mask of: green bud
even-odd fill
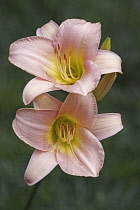
[[[97,86],[94,90],[93,93],[95,97],[97,102],[101,101],[105,96],[108,92],[112,86],[117,76],[116,71],[115,73],[111,73],[104,75]]]
[[[97,102],[101,101],[106,95],[109,91],[113,84],[117,76],[116,71],[115,73],[111,73],[104,75],[97,86],[93,92],[93,93],[96,98]],[[106,50],[110,51],[111,47],[111,38],[107,37],[103,43],[102,44],[100,49],[105,50]]]
[[[100,49],[105,50],[109,50],[110,52],[111,46],[111,38],[107,37],[103,43],[102,44]]]

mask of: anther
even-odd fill
[[[64,54],[64,59],[66,63],[67,64],[68,64],[68,60],[66,56],[66,54]]]
[[[70,50],[68,54],[68,56],[71,56],[72,52],[72,50]]]
[[[66,54],[64,52],[64,59],[66,59]]]
[[[57,47],[60,52],[60,44],[58,43]]]

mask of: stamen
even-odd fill
[[[59,43],[58,43],[57,47],[55,49],[57,63],[57,67],[59,71],[61,77],[66,83],[67,84],[73,84],[79,77],[77,73],[71,68],[71,60],[72,50],[70,51],[66,54],[60,55],[60,51],[61,47]],[[78,71],[79,73],[79,70]]]
[[[67,58],[65,52],[64,55],[64,60],[68,59]]]
[[[60,56],[59,57],[60,65],[62,62],[62,60]]]
[[[75,78],[72,72],[72,70],[70,64],[70,56],[68,59],[68,68],[70,75],[74,80],[76,77]]]
[[[62,142],[65,142],[66,140],[65,128],[64,127],[61,121],[60,125],[60,129],[59,132],[60,130],[59,134],[61,135],[59,135],[61,139]]]
[[[71,144],[69,143],[73,140],[75,132],[76,124],[75,124],[71,127],[67,121],[65,125],[61,122],[59,125],[59,134],[60,140],[63,142],[67,142],[65,143]]]

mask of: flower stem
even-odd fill
[[[25,210],[29,210],[32,204],[34,198],[38,189],[41,182],[41,181],[37,183],[34,188],[28,200],[24,209]]]

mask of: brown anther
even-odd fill
[[[66,54],[64,54],[64,59],[66,63],[66,65],[68,60]]]
[[[70,57],[72,53],[72,50],[70,50],[68,54]]]
[[[64,52],[64,59],[66,59],[66,54]]]
[[[60,50],[60,46],[59,42],[57,46],[58,50],[59,52]]]
[[[65,59],[64,57],[66,64],[68,64],[68,60],[65,54]]]

